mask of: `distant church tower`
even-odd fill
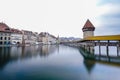
[[[82,29],[83,33],[83,38],[94,36],[94,32],[95,28],[92,23],[91,23],[89,19],[88,19]]]

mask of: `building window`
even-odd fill
[[[8,37],[8,40],[10,40],[10,37]]]
[[[4,43],[5,44],[7,44],[6,40]]]
[[[7,43],[10,44],[10,41]]]
[[[6,40],[7,40],[7,37],[3,38]]]
[[[2,41],[0,41],[0,44],[2,44]]]
[[[0,37],[0,40],[4,39],[2,38],[4,37]]]

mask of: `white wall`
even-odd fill
[[[86,31],[84,32],[83,33],[83,38],[94,36],[94,31]]]

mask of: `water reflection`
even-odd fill
[[[85,67],[89,74],[91,73],[94,67],[96,62],[92,60],[86,59],[84,59],[84,63]]]
[[[84,51],[86,52],[88,51],[79,48],[79,49],[61,45],[45,45],[41,46],[35,46],[17,47],[0,47],[0,80],[111,80],[116,79],[114,80],[119,80],[120,69],[120,65],[118,65],[107,62],[96,61],[86,58],[84,53]],[[92,51],[92,55],[96,55],[95,54],[95,52],[92,47],[91,49],[93,50],[87,49],[91,51]],[[116,75],[113,74],[116,73]],[[96,49],[95,47],[94,49]],[[93,53],[94,51],[94,54]],[[109,74],[110,73],[112,74]]]
[[[0,47],[0,69],[4,67],[4,64],[5,66],[10,59],[10,55],[11,49],[10,47]]]
[[[0,68],[3,68],[9,61],[24,59],[35,57],[37,56],[42,57],[46,57],[51,54],[55,52],[57,50],[58,50],[59,47],[56,45],[51,45],[53,46],[47,45],[42,45],[44,46],[40,45],[42,46],[29,46],[23,47],[25,46],[21,47],[0,47]]]
[[[43,45],[45,46],[40,46],[40,50],[41,48],[40,52],[41,50],[40,55],[40,56],[44,56],[44,57],[49,55],[53,53],[55,52],[53,51],[56,51],[58,47],[56,44],[56,46],[54,45],[55,46],[47,45]]]
[[[120,68],[120,56],[116,54],[119,54],[120,52],[120,47],[116,46],[108,46],[110,47],[106,46],[100,46],[102,47],[98,46],[85,46],[84,48],[82,47],[79,48],[79,52],[81,53],[84,58],[84,64],[86,68],[89,73],[91,72],[95,64],[98,63],[108,65],[115,66],[119,66]]]

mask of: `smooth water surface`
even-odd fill
[[[41,46],[35,46],[17,47],[0,47],[0,80],[120,80],[120,66],[118,65],[109,64],[97,62],[89,60],[84,59],[82,55],[81,54],[79,49],[61,45],[45,45]],[[112,53],[112,50],[111,51]]]

